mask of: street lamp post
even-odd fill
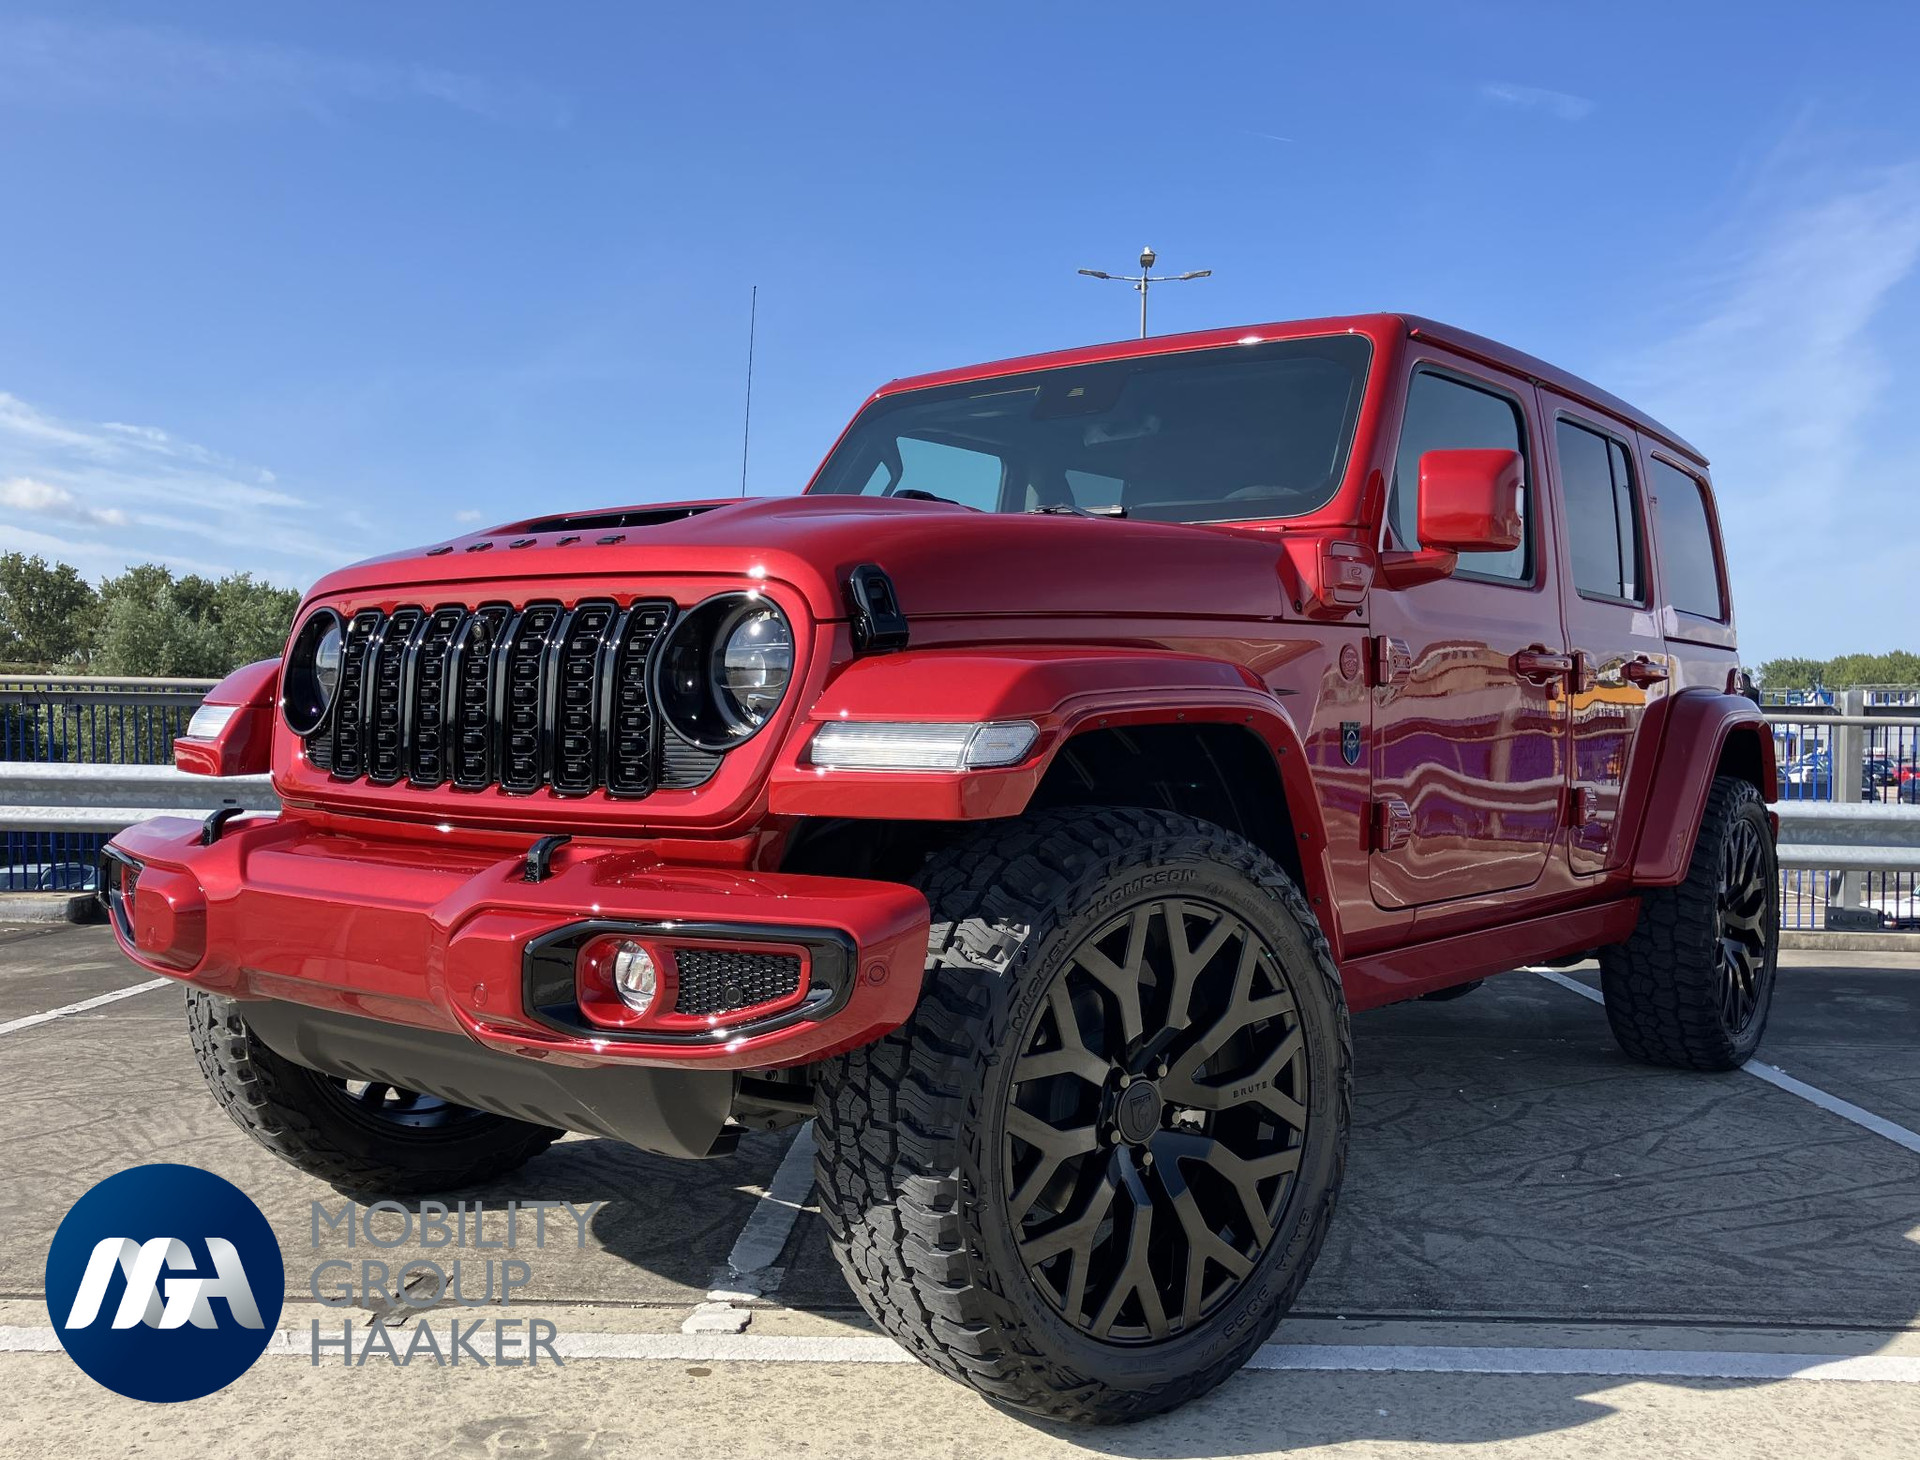
[[[1211,269],[1186,272],[1178,275],[1154,276],[1149,272],[1158,258],[1150,246],[1142,249],[1139,260],[1142,273],[1137,276],[1115,275],[1102,271],[1083,268],[1077,271],[1080,275],[1103,280],[1112,280],[1131,283],[1140,297],[1140,338],[1147,337],[1147,318],[1148,290],[1151,283],[1188,281],[1210,277]]]

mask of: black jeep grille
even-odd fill
[[[583,795],[600,790],[633,797],[701,784],[712,776],[720,758],[684,742],[654,714],[648,684],[651,655],[676,610],[669,600],[640,600],[627,606],[599,598],[568,606],[559,603],[399,606],[389,615],[367,608],[348,620],[339,688],[330,718],[306,742],[310,762],[337,780],[478,790],[497,785],[508,792]]]
[[[678,948],[673,953],[678,986],[674,1006],[675,1013],[694,1015],[717,1014],[767,1003],[793,994],[799,987],[802,963],[798,955],[786,953],[755,953],[742,951]]]

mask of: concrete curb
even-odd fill
[[[1887,952],[1920,954],[1920,934],[1910,933],[1782,930],[1780,946],[1784,950],[1831,952]]]
[[[51,923],[63,922],[86,923],[98,920],[98,901],[92,893],[57,893],[28,892],[24,893],[0,893],[0,924]]]

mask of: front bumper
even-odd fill
[[[545,881],[527,881],[525,855],[344,834],[283,817],[240,821],[207,841],[200,821],[162,817],[130,827],[109,843],[100,886],[121,948],[141,966],[214,992],[462,1035],[498,1052],[571,1065],[747,1069],[802,1064],[870,1042],[906,1020],[919,996],[929,917],[924,896],[900,884],[667,863],[640,844],[572,842],[556,855]],[[618,1030],[592,1027],[557,984],[552,950],[572,933],[633,928],[675,946],[801,949],[805,954],[804,995],[775,1013],[673,1030]]]

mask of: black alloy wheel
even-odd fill
[[[1008,1210],[1028,1272],[1050,1304],[1080,1330],[1105,1343],[1149,1345],[1186,1331],[1218,1309],[1253,1271],[1290,1196],[1309,1122],[1308,1064],[1295,1001],[1273,950],[1248,925],[1221,907],[1195,900],[1165,899],[1138,904],[1090,934],[1061,966],[1014,1065],[1004,1148]]]
[[[385,1082],[353,1080],[324,1075],[319,1082],[353,1117],[391,1134],[442,1133],[488,1116],[486,1112],[449,1102],[437,1096],[406,1090]]]
[[[1771,862],[1761,829],[1750,819],[1733,820],[1722,848],[1718,895],[1718,966],[1722,1017],[1729,1032],[1736,1038],[1745,1033],[1762,1007],[1762,986],[1769,970]]]

